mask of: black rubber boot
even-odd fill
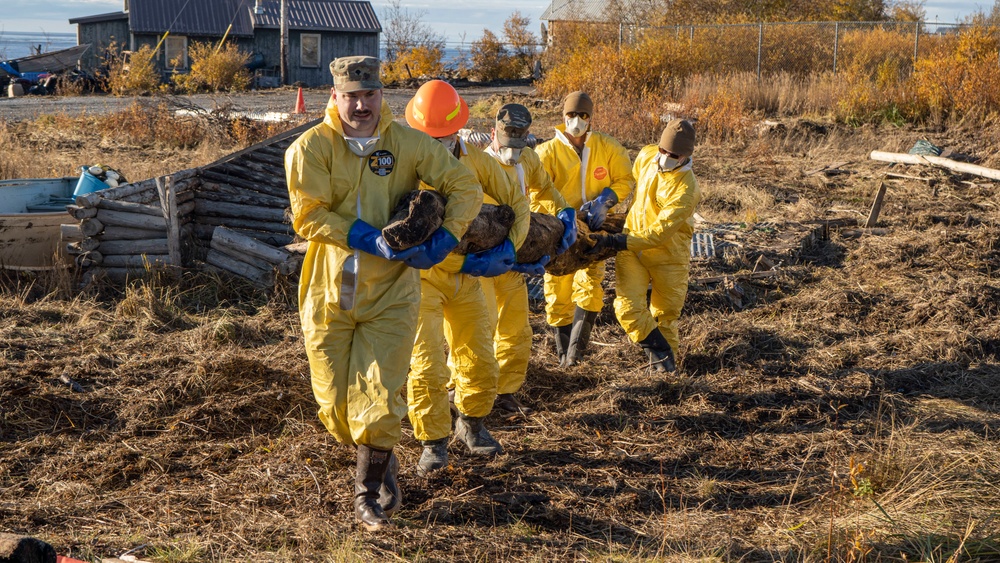
[[[672,372],[676,370],[674,354],[669,344],[658,327],[653,329],[648,336],[638,343],[646,353],[651,366],[655,371],[663,373]]]
[[[490,456],[497,455],[503,452],[502,446],[495,440],[485,427],[482,418],[469,417],[460,414],[455,427],[455,433],[456,437],[465,444],[473,455]]]
[[[597,312],[590,312],[578,307],[575,310],[566,358],[566,367],[573,366],[582,360],[583,354],[586,350],[589,343],[590,335],[598,314]]]
[[[533,409],[524,405],[517,400],[512,393],[506,393],[502,394],[498,394],[494,403],[494,407],[509,413],[515,414],[528,415],[534,413]]]
[[[357,463],[354,504],[355,516],[368,531],[378,531],[391,525],[386,514],[379,502],[380,493],[392,456],[392,450],[378,450],[362,445],[358,445],[357,452]]]
[[[447,437],[436,440],[422,441],[423,450],[417,464],[417,473],[421,476],[425,477],[430,473],[439,469],[446,467],[448,463],[448,458],[447,445],[450,438]]]
[[[399,468],[398,456],[391,452],[389,463],[383,483],[379,490],[379,504],[387,516],[390,516],[401,506],[402,498],[397,479]]]
[[[553,327],[556,350],[559,360],[559,367],[566,367],[567,353],[572,328],[572,324],[563,326]]]

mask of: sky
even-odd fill
[[[412,14],[423,13],[421,20],[446,39],[450,47],[464,40],[466,44],[479,39],[485,27],[501,36],[503,23],[515,9],[530,19],[529,29],[538,35],[540,24],[539,17],[549,4],[549,0],[506,0],[502,3],[495,0],[455,0],[448,2],[425,0],[409,1],[403,0],[400,5]],[[77,30],[67,22],[69,18],[122,10],[123,0],[3,0],[3,7],[0,13],[0,33],[7,31],[57,33],[72,33]],[[929,22],[953,23],[979,10],[989,12],[993,6],[993,0],[962,1],[958,0],[927,0],[924,5]],[[383,21],[387,2],[379,0],[371,0],[376,13]]]

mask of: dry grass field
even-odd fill
[[[583,365],[559,370],[540,308],[532,311],[533,355],[522,399],[537,410],[527,419],[491,416],[488,422],[507,453],[485,463],[451,447],[452,465],[428,480],[415,475],[419,447],[407,425],[399,447],[404,503],[391,533],[368,534],[355,527],[350,502],[354,453],[328,436],[316,417],[292,288],[287,283],[270,292],[192,272],[178,284],[154,280],[126,288],[99,287],[77,292],[70,276],[3,276],[0,294],[0,530],[32,535],[52,543],[59,553],[94,562],[133,549],[147,560],[164,563],[243,561],[765,562],[882,561],[950,563],[1000,561],[1000,321],[1000,213],[997,184],[985,178],[869,161],[870,150],[906,152],[919,138],[976,158],[983,166],[1000,167],[998,129],[855,128],[790,118],[769,133],[701,143],[694,166],[705,196],[699,213],[712,223],[743,223],[745,228],[867,215],[878,181],[887,170],[928,180],[890,180],[877,234],[833,228],[828,239],[780,263],[778,277],[724,284],[691,285],[681,324],[680,370],[667,378],[647,373],[638,348],[628,343],[611,310],[613,274],[590,354]],[[213,142],[133,142],[122,132],[111,149],[73,123],[85,117],[55,116],[33,123],[0,123],[5,163],[105,161],[138,178],[212,161],[241,142],[212,133]],[[751,272],[761,251],[748,244],[692,272],[693,277]],[[537,103],[535,133],[544,138],[558,115],[551,103]],[[835,162],[844,173],[806,175]],[[472,112],[482,118],[498,100],[489,99]],[[36,135],[51,120],[60,136]]]

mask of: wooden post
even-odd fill
[[[166,222],[168,246],[168,254],[172,265],[179,268],[182,260],[181,253],[181,249],[178,211],[176,199],[176,194],[173,188],[173,181],[171,176],[167,176],[163,179],[157,179],[157,188],[160,195],[160,199],[163,215]]]
[[[288,9],[287,0],[281,0],[280,5],[280,74],[281,84],[285,85],[289,84],[288,67],[288,51],[289,45],[288,28]]]
[[[275,248],[248,236],[240,234],[221,225],[215,229],[212,239],[212,247],[216,249],[216,242],[223,247],[231,248],[239,253],[255,257],[274,265],[282,264],[291,256],[282,249]]]
[[[886,187],[884,179],[880,179],[873,204],[870,213],[864,226],[864,228],[871,228],[876,225],[883,203],[884,196],[886,191]]]

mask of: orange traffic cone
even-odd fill
[[[293,113],[296,114],[302,114],[306,113],[302,87],[298,89],[297,99]]]

